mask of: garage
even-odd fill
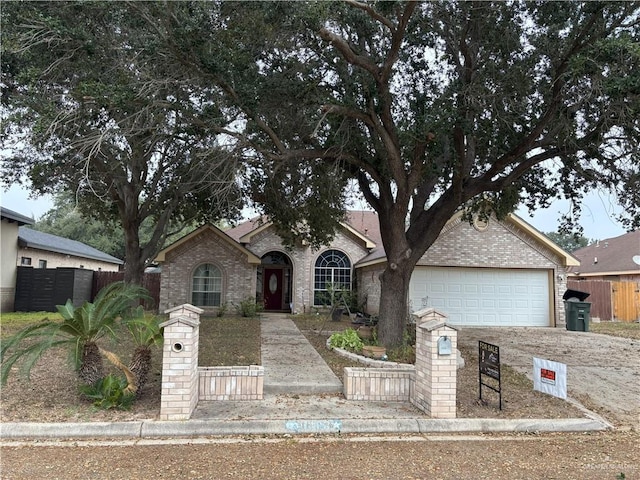
[[[443,267],[433,267],[417,266],[412,276],[410,287],[411,308],[415,311],[425,307],[432,307],[449,316],[450,323],[454,325],[483,326],[550,326],[550,291],[548,270]]]

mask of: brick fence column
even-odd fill
[[[198,403],[198,358],[200,314],[204,311],[189,304],[186,304],[164,311],[169,314],[169,319],[160,325],[164,330],[164,337],[162,371],[162,382],[160,420],[185,420],[190,418]]]
[[[433,418],[456,418],[457,370],[457,330],[446,323],[446,316],[432,309],[421,313],[420,319],[428,321],[418,324],[416,330],[416,360],[415,364],[416,372],[413,394],[411,402]]]

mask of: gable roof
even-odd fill
[[[572,254],[580,260],[580,266],[573,267],[570,271],[570,275],[578,276],[589,276],[631,274],[640,275],[640,264],[634,262],[634,257],[640,257],[640,230],[638,230],[620,236],[598,241],[591,245],[578,249]]]
[[[351,210],[346,212],[345,220],[341,223],[345,228],[361,238],[371,251],[368,255],[356,263],[355,268],[386,262],[386,255],[382,240],[377,212],[373,211],[360,210],[356,211]],[[577,267],[580,263],[579,258],[564,250],[540,231],[514,214],[509,214],[503,221],[513,224],[555,254],[561,259],[563,266],[572,266]],[[252,236],[261,232],[272,225],[265,216],[259,216],[246,221],[224,232],[231,238],[240,243],[249,243]],[[463,213],[459,211],[449,221],[442,231],[459,220]]]
[[[340,223],[343,227],[361,239],[364,243],[366,248],[373,249],[382,244],[377,213],[372,211],[347,211],[345,221]],[[268,228],[273,224],[264,216],[258,216],[239,224],[235,227],[223,232],[240,243],[250,243],[252,237]]]
[[[241,240],[244,236],[250,234],[256,230],[261,230],[264,225],[270,225],[270,224],[266,216],[257,216],[245,221],[240,223],[236,226],[231,228],[224,231],[225,234],[232,238],[237,242],[242,243]]]
[[[206,224],[179,239],[159,252],[154,261],[157,262],[164,262],[166,258],[166,254],[205,231],[210,231],[220,238],[232,247],[238,250],[243,254],[247,256],[247,263],[260,264],[261,260],[255,255],[239,243],[232,237],[218,228],[210,224]]]
[[[125,264],[122,260],[105,253],[81,242],[34,230],[24,226],[18,228],[18,246],[23,247],[30,248],[95,260],[120,265]]]
[[[3,207],[0,207],[0,211],[1,219],[9,222],[10,223],[18,223],[18,226],[26,225],[30,225],[34,224],[34,220],[21,214]]]
[[[514,214],[509,214],[502,222],[510,222],[525,232],[561,258],[563,266],[576,266],[580,265],[579,260],[574,256],[563,249],[545,235],[523,220]],[[367,256],[356,263],[355,267],[357,268],[386,262],[386,254],[382,244]],[[459,221],[463,214],[460,210],[449,220],[443,229],[445,231],[447,227]]]

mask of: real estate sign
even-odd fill
[[[479,384],[479,397],[482,402],[482,387],[484,386],[498,393],[499,395],[499,407],[502,411],[502,398],[500,372],[500,358],[499,347],[483,341],[478,341],[478,348]],[[486,383],[483,375],[490,378],[490,383]]]
[[[540,391],[563,399],[567,399],[567,371],[566,364],[533,357],[533,368],[534,390]]]

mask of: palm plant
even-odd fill
[[[103,288],[92,302],[85,302],[80,308],[75,308],[69,299],[65,305],[56,306],[63,319],[61,323],[46,319],[41,323],[29,326],[3,341],[0,350],[0,360],[2,364],[0,372],[0,381],[4,385],[15,363],[22,359],[22,370],[28,378],[32,368],[45,352],[54,347],[64,347],[68,348],[75,369],[81,381],[90,385],[104,377],[104,369],[100,350],[97,341],[106,335],[115,336],[113,328],[117,319],[127,314],[132,308],[136,301],[148,297],[148,292],[141,286],[116,282]]]
[[[151,347],[162,343],[162,331],[160,327],[161,319],[155,316],[145,316],[144,309],[140,306],[133,311],[133,313],[130,318],[125,319],[124,323],[131,334],[136,346],[128,369],[134,374],[136,385],[136,391],[139,393],[147,381],[149,372],[151,368]]]

